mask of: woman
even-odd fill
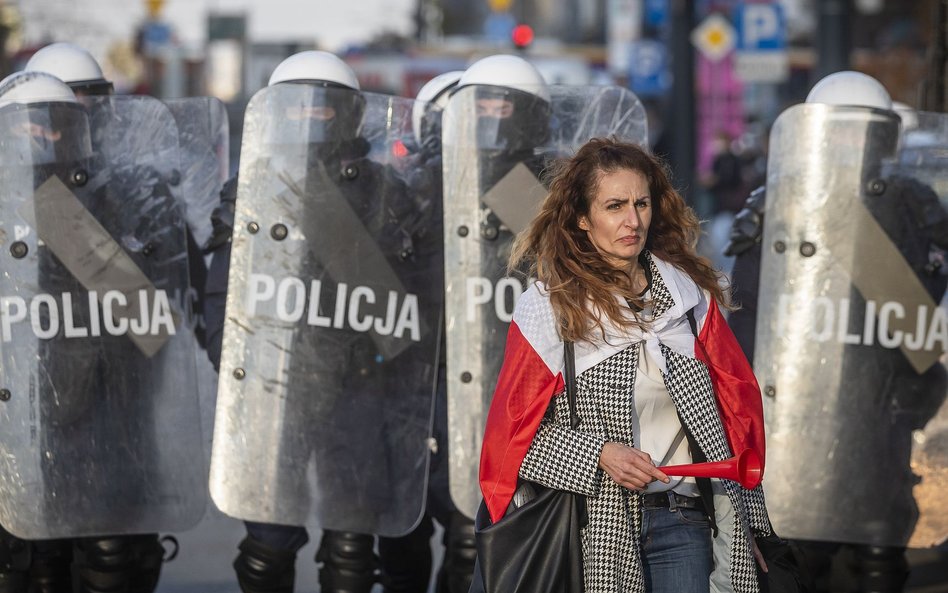
[[[716,272],[693,250],[700,230],[697,219],[671,185],[662,164],[638,146],[594,138],[557,169],[540,213],[515,242],[509,269],[527,269],[538,280],[519,298],[509,332],[505,359],[488,417],[480,470],[482,492],[493,522],[505,515],[520,478],[586,495],[589,520],[582,533],[586,593],[657,591],[758,591],[754,555],[766,570],[751,533],[771,533],[761,488],[745,492],[736,482],[670,478],[655,466],[721,460],[750,447],[763,457],[764,439],[760,393],[752,372],[719,312],[719,305],[728,306]],[[578,430],[570,430],[563,378],[563,339],[575,342]]]

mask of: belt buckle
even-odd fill
[[[667,504],[667,493],[663,491],[654,493],[644,494],[642,496],[642,503],[645,508],[664,508]]]

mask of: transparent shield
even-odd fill
[[[505,268],[514,236],[526,227],[538,211],[547,192],[541,180],[544,171],[554,158],[569,156],[592,137],[612,137],[646,146],[647,138],[645,111],[638,99],[627,90],[614,87],[549,86],[550,102],[536,100],[537,93],[505,93],[502,100],[494,87],[462,87],[452,97],[444,113],[443,169],[444,173],[445,299],[450,487],[453,500],[460,510],[472,518],[480,499],[477,476],[484,423],[502,361],[507,331],[517,299],[525,288],[522,278],[508,277]],[[508,117],[482,117],[506,113]]]
[[[178,129],[181,169],[181,196],[185,205],[186,221],[197,245],[204,246],[212,234],[211,214],[220,201],[220,191],[229,173],[229,129],[225,105],[219,100],[211,96],[169,100],[165,102],[174,117]]]
[[[899,121],[892,111],[801,104],[782,113],[771,134],[755,360],[757,375],[765,394],[768,452],[765,480],[770,517],[783,537],[884,545],[906,545],[926,525],[925,497],[919,495],[944,475],[944,448],[939,446],[933,418],[945,400],[946,310],[942,303],[945,278],[929,264],[947,238],[933,224],[946,219],[931,182],[899,155]],[[927,545],[938,539],[930,532]]]
[[[177,132],[172,116],[158,101],[141,97],[103,98],[90,109],[49,103],[45,119],[12,106],[0,110],[0,176],[0,238],[9,257],[0,280],[0,374],[5,401],[0,402],[0,523],[16,536],[31,539],[185,530],[201,519],[205,505],[204,468],[201,458],[193,453],[201,448],[192,337],[187,320],[188,274],[184,222],[168,176],[177,166]],[[39,135],[54,145],[56,158],[12,159],[6,149],[22,140],[22,117],[40,125],[30,128],[34,141]],[[149,138],[147,143],[117,145],[130,137],[124,125]],[[124,155],[121,162],[110,160],[100,141]]]
[[[441,284],[432,280],[441,267],[441,237],[427,232],[431,224],[425,204],[433,198],[409,192],[400,174],[407,164],[399,148],[410,132],[410,100],[300,84],[270,86],[253,97],[246,116],[228,294],[211,475],[211,493],[219,509],[241,519],[299,525],[314,519],[324,528],[393,535],[409,532],[423,512],[443,298]]]
[[[945,222],[948,218],[948,116],[943,113],[917,112],[917,125],[908,129],[903,126],[897,167],[903,175],[918,182],[921,186],[919,193],[923,198],[927,193],[924,188],[930,188],[938,197],[940,208],[930,199],[916,201],[922,208],[918,219],[936,244],[936,249],[929,249],[929,262],[922,268],[928,277],[925,283],[934,300],[942,293],[938,310],[932,316],[941,316],[940,326],[929,327],[927,340],[939,340],[931,334],[941,331],[941,367],[948,368],[948,361],[944,353],[948,340],[945,317],[948,310],[948,296],[945,292],[945,284],[948,280],[948,226]],[[948,537],[948,518],[941,507],[941,501],[948,488],[948,406],[945,401],[944,373],[936,370],[922,376],[931,379],[931,385],[922,387],[924,408],[920,410],[916,429],[913,434],[912,467],[915,474],[923,478],[914,485],[913,492],[919,511],[919,518],[909,542],[910,547],[928,547],[942,544]]]

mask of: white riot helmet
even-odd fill
[[[13,73],[0,81],[0,132],[6,140],[0,143],[0,161],[6,165],[27,164],[34,166],[53,163],[72,163],[87,158],[91,153],[88,118],[85,111],[68,85],[54,76],[44,72],[23,72]]]
[[[470,86],[475,88],[475,100],[478,106],[477,123],[477,148],[499,154],[531,151],[544,144],[549,137],[549,128],[552,109],[550,92],[543,77],[534,66],[521,57],[509,55],[495,55],[481,59],[470,66],[461,77],[454,92]]]
[[[268,82],[269,87],[280,85],[293,85],[298,88],[282,95],[293,96],[294,105],[288,105],[286,126],[287,132],[275,130],[277,137],[297,137],[306,124],[308,143],[315,144],[349,142],[357,138],[366,106],[366,101],[354,72],[342,59],[331,53],[323,51],[303,51],[286,58],[274,70]]]
[[[101,67],[88,51],[75,45],[68,43],[59,42],[46,46],[35,53],[27,63],[25,67],[26,71],[50,73],[64,82],[78,94],[93,95],[110,95],[113,89],[112,83],[105,79]]]
[[[299,52],[285,59],[275,68],[268,82],[268,86],[286,82],[322,82],[342,86],[358,91],[360,87],[356,76],[352,69],[341,59],[332,53],[316,50]]]
[[[465,71],[449,71],[435,77],[426,83],[419,91],[412,109],[412,127],[414,136],[418,145],[422,145],[430,133],[440,133],[440,115],[447,104],[450,96],[449,90],[455,88]]]
[[[892,110],[892,101],[884,86],[874,78],[865,74],[854,71],[841,71],[826,76],[816,83],[807,96],[806,103],[818,103],[832,105],[869,107],[886,110]]]
[[[505,87],[532,94],[548,102],[550,97],[546,82],[538,70],[526,60],[518,56],[508,55],[493,55],[481,59],[469,66],[460,79],[457,86],[460,88],[471,85],[489,85]]]
[[[841,126],[835,128],[832,137],[834,148],[842,152],[852,151],[852,158],[862,158],[862,175],[866,184],[883,173],[882,168],[894,154],[898,147],[900,121],[893,110],[891,97],[882,84],[871,76],[856,71],[841,71],[826,76],[816,83],[807,96],[806,103],[835,106],[843,109],[831,117],[838,121],[853,117],[865,126]],[[886,113],[868,113],[866,108],[882,111]]]
[[[12,74],[0,81],[0,106],[15,103],[23,105],[57,102],[78,103],[75,95],[68,85],[54,75],[44,72],[38,72],[21,71]]]

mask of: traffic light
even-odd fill
[[[534,30],[528,25],[524,24],[520,24],[513,28],[512,35],[512,40],[516,48],[521,49],[526,49],[532,42],[534,38]]]

